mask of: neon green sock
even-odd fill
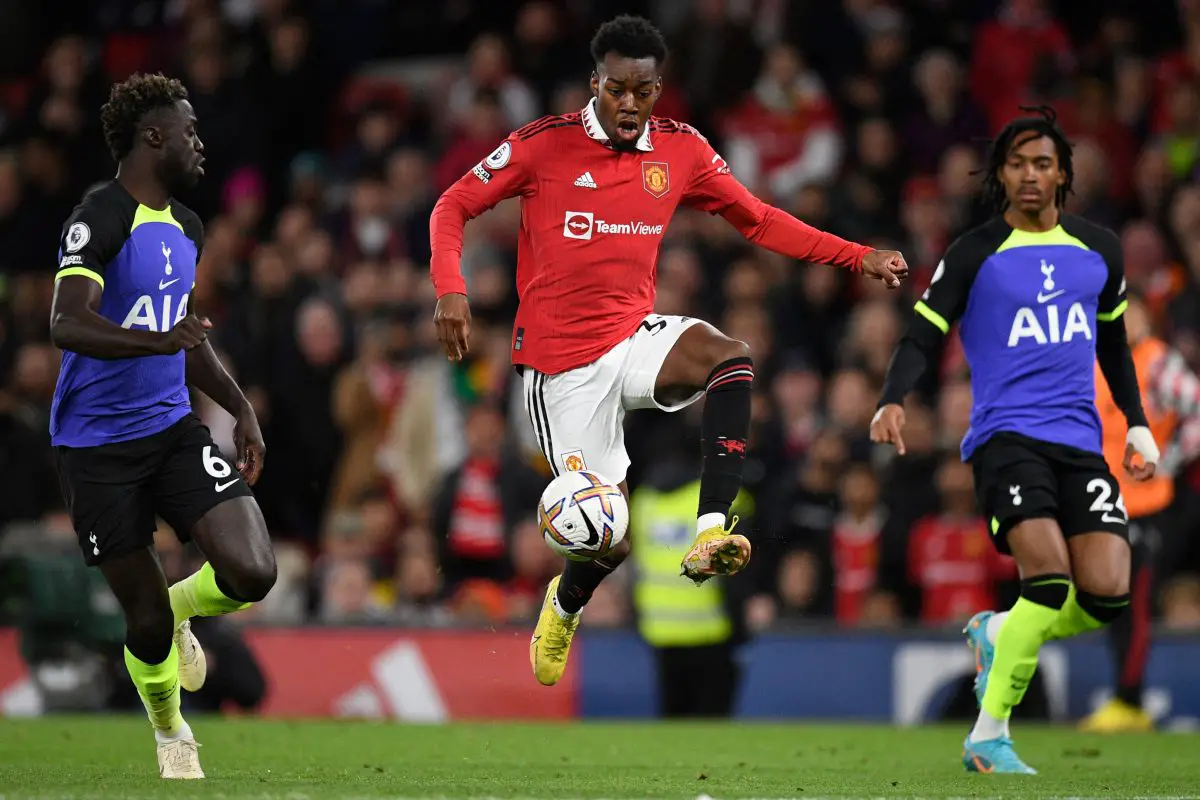
[[[983,711],[998,720],[1008,719],[1014,706],[1019,704],[1036,669],[1038,653],[1059,613],[1057,609],[1038,604],[1021,597],[1008,613],[996,637],[995,652],[982,705]]]
[[[1077,601],[1075,584],[1071,583],[1068,597],[1048,635],[1047,640],[1058,640],[1068,638],[1104,627],[1104,623],[1089,614],[1081,607]]]
[[[205,562],[197,572],[171,586],[169,590],[170,600],[177,627],[185,620],[195,616],[219,616],[249,607],[251,603],[235,600],[228,597],[217,587],[215,573],[209,563]]]
[[[176,647],[172,644],[168,657],[162,663],[151,665],[139,660],[125,647],[124,654],[127,669],[142,700],[150,720],[155,729],[171,735],[177,734],[185,725],[180,709],[181,702],[178,679],[179,657]]]

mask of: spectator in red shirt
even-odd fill
[[[941,512],[918,520],[910,535],[908,554],[909,581],[921,591],[921,622],[933,625],[955,624],[963,621],[979,610],[995,607],[997,582],[1017,576],[1015,564],[1010,557],[1000,555],[991,545],[986,521],[977,513],[971,468],[955,457],[946,459],[938,470],[936,480],[941,498]]]
[[[849,468],[842,481],[840,503],[842,510],[835,519],[831,533],[831,548],[835,590],[835,615],[838,622],[844,625],[855,625],[861,623],[866,602],[873,594],[878,581],[878,568],[880,552],[880,534],[886,518],[886,511],[879,502],[879,485],[869,465],[859,463]]]
[[[757,193],[769,192],[776,198],[788,198],[807,184],[827,182],[835,176],[840,165],[843,148],[833,107],[820,77],[805,64],[800,54],[791,45],[779,44],[769,52],[763,71],[747,100],[726,117],[723,133],[727,140],[724,155],[734,174]]]
[[[996,19],[980,27],[973,50],[970,85],[973,97],[986,110],[992,130],[999,130],[1025,100],[1039,57],[1050,56],[1064,69],[1071,63],[1071,46],[1066,32],[1048,13],[1042,0],[1006,0]]]
[[[436,190],[440,193],[453,184],[464,174],[468,172],[501,142],[508,133],[498,94],[494,90],[480,89],[475,95],[469,108],[463,115],[461,121],[456,124],[454,133],[442,157],[435,167],[434,181]]]

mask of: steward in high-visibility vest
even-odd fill
[[[636,570],[633,596],[639,631],[648,644],[655,647],[699,646],[724,642],[731,637],[733,629],[721,580],[713,579],[698,585],[680,576],[679,561],[690,547],[696,535],[696,510],[699,498],[699,481],[692,481],[672,490],[664,491],[648,486],[639,487],[632,495],[630,517],[631,556]],[[735,506],[749,498],[743,493],[735,502]]]

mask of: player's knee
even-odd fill
[[[1087,591],[1077,585],[1076,596],[1076,601],[1085,612],[1099,622],[1109,625],[1128,609],[1130,602],[1130,596],[1129,592],[1097,594]]]
[[[1130,590],[1129,572],[1127,562],[1122,570],[1115,567],[1099,571],[1095,570],[1095,565],[1090,565],[1088,570],[1077,570],[1075,581],[1078,594],[1081,598],[1085,595],[1092,597],[1128,597]],[[1081,607],[1084,602],[1080,601]]]
[[[748,368],[752,377],[753,364],[750,347],[744,342],[722,336],[716,336],[711,339],[704,355],[702,369],[705,374],[705,385],[709,391],[719,386],[724,387],[733,385],[726,378],[742,377]],[[744,381],[733,381],[738,385],[743,385]]]
[[[1069,595],[1070,587],[1070,577],[1064,573],[1044,573],[1021,580],[1020,593],[1023,598],[1039,605],[1053,609],[1061,609],[1065,604]]]
[[[1071,573],[1071,558],[1066,543],[1056,522],[1046,518],[1037,517],[1021,521],[1008,531],[1007,538],[1010,550],[1023,576],[1045,576]]]
[[[742,341],[722,336],[712,338],[707,358],[708,364],[712,369],[732,361],[743,361],[752,359],[751,349],[748,344]]]
[[[222,577],[243,602],[258,602],[264,599],[276,582],[277,568],[273,553],[268,548],[266,551],[244,561],[231,570],[229,575]]]

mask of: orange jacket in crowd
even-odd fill
[[[1136,520],[1166,509],[1174,499],[1174,473],[1179,466],[1200,454],[1200,382],[1188,367],[1182,356],[1157,337],[1148,336],[1130,344],[1136,372],[1150,429],[1164,456],[1154,478],[1140,483],[1128,476],[1122,466],[1126,445],[1127,424],[1123,414],[1116,405],[1098,365],[1096,369],[1096,401],[1103,425],[1103,448],[1106,461],[1119,482],[1129,517]]]

